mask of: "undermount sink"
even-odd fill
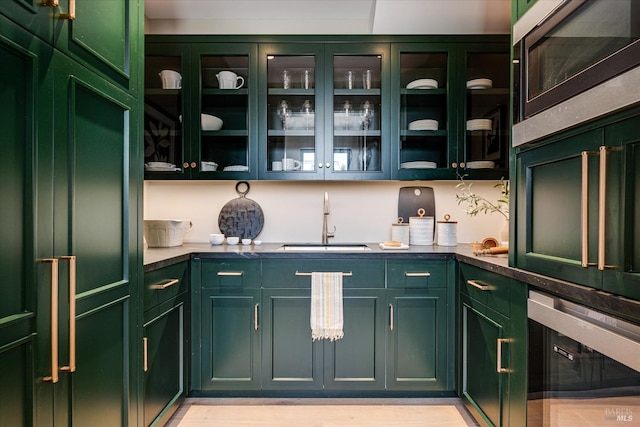
[[[277,249],[283,251],[306,251],[311,252],[342,251],[346,252],[351,251],[371,251],[371,248],[364,244],[336,244],[332,245],[312,244],[286,244]]]

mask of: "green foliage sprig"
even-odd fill
[[[464,180],[466,175],[459,176],[460,181],[455,187],[460,193],[456,195],[458,205],[464,204],[468,205],[464,212],[471,216],[475,216],[481,213],[492,213],[496,212],[502,215],[509,220],[509,181],[502,178],[499,183],[494,186],[494,188],[500,188],[501,196],[494,202],[490,201],[485,198],[480,196],[472,191],[472,187],[473,183],[469,183]]]

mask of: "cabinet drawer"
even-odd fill
[[[436,261],[394,260],[389,260],[387,266],[387,285],[389,288],[412,289],[437,288],[443,288],[447,287],[447,261]]]
[[[144,274],[144,305],[146,310],[177,296],[187,291],[188,287],[187,272],[187,261],[183,262],[152,271]]]
[[[460,263],[460,268],[461,278],[460,289],[462,293],[507,316],[510,316],[510,290],[511,282],[509,278],[477,267],[462,263]]]
[[[237,289],[250,288],[259,288],[261,284],[260,274],[261,264],[259,260],[211,260],[203,259],[202,262],[200,282],[203,288],[233,288]]]
[[[384,288],[384,260],[365,260],[353,259],[347,260],[325,259],[284,259],[282,260],[265,260],[263,264],[263,286],[271,288],[310,287],[311,281],[310,276],[304,273],[319,272],[337,272],[350,273],[343,277],[343,288]]]

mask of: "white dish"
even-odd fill
[[[480,78],[478,79],[474,79],[467,81],[467,89],[485,89],[492,88],[492,80],[485,78]]]
[[[492,128],[492,120],[490,119],[470,119],[472,120],[468,120],[466,125],[468,131],[481,130],[491,130]]]
[[[233,166],[228,166],[223,168],[223,171],[248,171],[248,167],[243,165],[231,165]]]
[[[408,126],[408,130],[438,130],[438,121],[430,119],[421,119],[423,120],[418,120],[410,122]]]
[[[239,242],[239,237],[227,237],[226,240],[228,245],[237,245]]]
[[[466,163],[466,168],[469,169],[490,169],[495,167],[495,163],[492,161],[472,161]]]
[[[207,114],[201,114],[201,129],[207,131],[214,131],[222,129],[223,122],[221,119],[215,116]]]
[[[437,168],[437,163],[428,161],[411,161],[409,162],[404,162],[400,164],[400,168],[405,169],[433,169]]]
[[[407,85],[407,89],[434,89],[438,88],[438,82],[434,79],[419,79],[411,82]]]
[[[201,171],[216,171],[218,166],[218,164],[214,162],[206,161],[202,161],[201,164]]]
[[[379,247],[384,250],[404,250],[409,249],[409,245],[403,244],[402,244],[399,246],[388,246],[383,243],[379,243]]]
[[[149,164],[145,164],[144,170],[146,171],[153,172],[168,172],[179,171],[180,169],[175,166],[176,165],[168,164],[168,166],[150,166]]]

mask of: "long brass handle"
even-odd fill
[[[295,274],[297,276],[310,276],[313,274],[310,272],[300,272],[296,271]],[[348,277],[354,276],[353,275],[353,273],[351,272],[343,272],[342,275]]]
[[[389,323],[390,327],[390,331],[393,331],[394,329],[394,309],[393,304],[389,304],[390,321]]]
[[[489,291],[493,288],[489,285],[477,280],[467,280],[467,284],[478,289],[482,291]]]
[[[148,339],[147,337],[143,337],[143,372],[147,372],[148,370]]]
[[[512,339],[506,338],[498,338],[497,341],[497,365],[496,369],[497,373],[509,373],[511,369],[502,367],[502,345],[505,343],[510,343]]]
[[[172,286],[180,282],[180,279],[167,279],[166,281],[157,283],[149,286],[151,290],[152,289],[155,289],[162,290]]]
[[[75,20],[76,16],[76,9],[75,0],[69,0],[68,6],[69,8],[69,13],[60,13],[59,17],[62,19]],[[59,7],[59,0],[48,0],[43,3],[44,6],[53,7]]]
[[[584,269],[597,264],[589,263],[589,156],[597,155],[597,152],[587,151],[583,151],[581,154],[581,171],[582,175],[581,178],[581,265]]]
[[[259,304],[256,303],[254,306],[254,330],[256,330],[256,332],[259,328],[258,317],[258,308]]]
[[[216,273],[219,276],[243,276],[243,271],[221,271]]]
[[[600,146],[599,179],[599,189],[598,212],[598,255],[597,266],[598,270],[602,270],[614,268],[616,266],[608,265],[606,263],[606,209],[607,187],[607,173],[608,151],[616,148],[604,146]]]
[[[427,272],[405,272],[405,277],[430,277],[431,275],[431,273]]]
[[[47,263],[51,263],[51,313],[50,317],[51,327],[51,376],[42,377],[44,382],[48,382],[57,383],[59,379],[58,370],[58,259],[51,258],[41,260]]]
[[[62,256],[60,259],[69,261],[69,287],[68,291],[69,303],[69,365],[60,367],[60,371],[70,372],[72,373],[76,371],[76,294],[76,256]]]

